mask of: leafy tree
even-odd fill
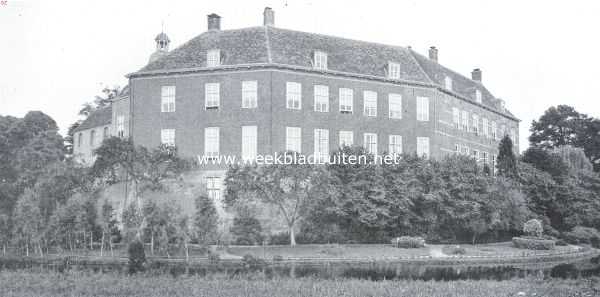
[[[0,213],[0,243],[2,246],[2,252],[4,256],[6,253],[6,248],[9,243],[10,239],[11,231],[10,218],[7,214]]]
[[[259,220],[254,217],[250,213],[241,211],[243,212],[238,212],[233,221],[230,231],[235,237],[235,243],[239,245],[257,245],[262,243],[263,239],[262,231],[262,227]]]
[[[513,150],[513,145],[512,141],[508,135],[505,135],[500,142],[499,147],[499,153],[497,157],[497,163],[498,175],[513,179],[518,176],[517,169],[517,162],[516,157]]]
[[[117,227],[117,221],[114,217],[114,210],[112,206],[108,200],[105,200],[100,210],[100,214],[98,217],[98,225],[100,228],[102,234],[101,237],[101,244],[100,255],[102,258],[105,244],[107,240],[110,250],[112,257],[113,253],[113,235],[112,235]]]
[[[144,270],[144,265],[146,261],[144,246],[142,242],[137,239],[129,244],[128,249],[128,259],[129,259],[128,263],[129,273],[134,274]]]
[[[522,161],[528,163],[532,165],[538,169],[549,173],[555,177],[563,175],[569,171],[567,166],[561,157],[547,150],[540,147],[529,147],[523,154]]]
[[[91,234],[95,228],[95,224],[97,217],[94,200],[88,193],[76,193],[63,204],[59,205],[52,215],[49,221],[48,228],[49,237],[57,244],[72,251],[77,248],[84,247],[87,245],[86,234],[90,234],[90,241],[92,236]]]
[[[277,208],[280,216],[286,221],[290,236],[290,245],[295,246],[295,229],[300,220],[307,217],[309,206],[320,198],[328,194],[329,187],[328,183],[329,177],[327,172],[323,166],[316,166],[305,164],[301,162],[290,162],[293,164],[278,164],[259,166],[252,164],[233,167],[228,170],[225,182],[227,189],[225,200],[226,205],[233,205],[237,202],[244,201],[258,201]],[[303,158],[298,154],[296,160]]]
[[[543,231],[542,222],[536,219],[531,219],[526,222],[523,226],[523,231],[526,235],[530,236],[539,237],[542,235]]]
[[[199,195],[195,200],[195,206],[196,210],[195,214],[193,218],[193,229],[195,236],[199,242],[204,244],[208,244],[214,241],[217,237],[218,217],[217,211],[215,207],[214,203],[208,196],[204,195]]]
[[[37,249],[40,255],[43,255],[42,247],[43,227],[41,219],[41,213],[39,207],[39,197],[35,192],[27,188],[24,193],[19,198],[16,205],[13,220],[13,229],[14,239],[16,244],[25,248],[26,254],[28,257],[31,248]]]

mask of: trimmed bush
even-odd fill
[[[395,238],[391,240],[392,245],[398,248],[420,248],[425,247],[425,240],[421,237],[400,236],[402,237]]]
[[[536,250],[553,250],[555,247],[555,240],[550,240],[531,237],[514,237],[512,240],[513,244],[518,248]]]
[[[129,244],[128,251],[128,260],[129,258],[128,264],[129,274],[133,274],[144,270],[144,265],[146,261],[144,248],[143,243],[138,240],[135,240]]]
[[[591,244],[595,247],[597,247],[600,240],[600,232],[594,228],[587,227],[581,226],[576,226],[570,231],[565,233],[564,236],[567,241],[574,244]]]
[[[466,250],[465,248],[458,245],[454,245],[450,246],[445,246],[442,250],[443,253],[449,255],[464,255],[466,254]]]
[[[524,223],[523,230],[524,233],[529,236],[539,237],[543,234],[543,229],[541,221],[536,219],[532,219]]]

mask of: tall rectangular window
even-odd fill
[[[205,178],[206,184],[206,189],[208,198],[209,198],[214,202],[219,202],[221,199],[221,179],[218,177],[207,177]]]
[[[397,119],[401,119],[402,117],[402,96],[399,94],[389,94],[388,97],[389,105],[388,103],[389,113],[389,118]]]
[[[429,158],[430,154],[429,139],[429,137],[417,137],[417,156],[425,158]]]
[[[491,135],[494,140],[497,140],[498,138],[498,136],[497,125],[495,121],[492,121],[491,124]]]
[[[117,136],[122,138],[123,136],[124,138],[125,124],[125,120],[123,115],[119,115],[118,117],[117,115],[117,128],[116,126],[117,132]]]
[[[488,153],[486,152],[481,152],[481,160],[483,164],[488,164]]]
[[[95,130],[91,130],[90,135],[90,141],[89,143],[91,147],[93,147],[95,143],[95,136],[96,132]]]
[[[367,152],[374,155],[377,155],[377,134],[373,133],[364,133],[364,146]]]
[[[286,85],[286,105],[288,109],[301,109],[301,85],[300,83],[292,82],[287,82]]]
[[[221,50],[215,49],[211,50],[208,50],[207,53],[207,67],[213,67],[220,66],[221,62],[221,58],[220,51]]]
[[[491,154],[491,170],[494,176],[496,174],[497,170],[496,166],[497,162],[496,158],[498,157],[495,154]]]
[[[77,144],[78,142],[78,147],[81,147],[83,139],[83,133],[79,133],[78,136],[78,140]]]
[[[297,127],[286,127],[286,150],[288,151],[292,151],[300,153],[301,151],[301,128]]]
[[[472,149],[472,158],[477,162],[479,162],[479,158],[480,156],[479,151],[474,149],[473,151]]]
[[[162,129],[161,132],[161,143],[165,145],[172,146],[176,145],[175,144],[175,129]]]
[[[176,87],[174,86],[162,86],[161,89],[161,112],[175,112],[176,92]]]
[[[469,116],[467,111],[463,110],[461,113],[461,129],[465,131],[468,131],[469,123]]]
[[[204,152],[205,156],[210,157],[217,157],[219,154],[220,138],[219,127],[205,127],[204,144]]]
[[[480,90],[476,90],[475,93],[475,95],[477,103],[480,103],[481,105],[482,101],[482,94]]]
[[[402,154],[402,137],[399,135],[389,135],[389,153],[393,155],[397,155]]]
[[[340,112],[342,113],[346,113],[351,114],[353,111],[353,91],[352,89],[344,88],[340,88],[339,91],[339,104]]]
[[[460,128],[460,111],[458,108],[454,107],[452,108],[453,120],[453,124],[456,129]]]
[[[327,53],[320,51],[315,51],[314,54],[314,60],[313,64],[315,69],[318,69],[325,70],[328,68],[327,61]]]
[[[364,114],[367,116],[377,117],[377,93],[372,91],[364,91],[363,93],[364,105]]]
[[[330,155],[329,154],[329,131],[326,129],[315,129],[314,132],[314,156],[322,160]]]
[[[257,106],[257,81],[243,81],[242,84],[242,108],[256,108]]]
[[[429,98],[425,97],[417,97],[417,120],[420,121],[429,121]]]
[[[352,146],[353,144],[353,131],[340,131],[339,134],[339,145],[340,147],[347,146]]]
[[[242,160],[252,160],[256,159],[257,153],[257,126],[242,126]]]
[[[220,104],[220,84],[218,83],[206,83],[205,86],[205,107],[207,110],[212,109],[218,109]]]
[[[328,112],[329,110],[329,89],[327,86],[321,85],[315,85],[314,88],[314,110],[318,112]]]
[[[104,127],[103,132],[103,140],[109,137],[109,129],[108,127]]]
[[[487,138],[489,135],[488,119],[484,117],[482,119],[482,132],[483,136]]]
[[[517,139],[516,134],[516,130],[513,128],[511,128],[510,131],[510,137],[513,143],[513,145],[516,145]]]
[[[476,114],[472,114],[472,132],[475,132],[473,133],[478,134],[479,132],[479,116]]]
[[[388,67],[388,78],[393,79],[400,79],[400,65],[399,63],[389,62]]]

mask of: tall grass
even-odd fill
[[[527,296],[598,296],[600,292],[600,279],[574,280],[552,280],[525,279],[506,281],[456,281],[452,282],[396,281],[382,281],[376,282],[361,280],[321,280],[308,278],[292,279],[268,279],[258,276],[248,276],[233,278],[222,275],[182,277],[136,275],[130,276],[115,274],[98,274],[81,271],[75,271],[62,274],[56,273],[40,273],[33,271],[18,271],[14,272],[2,271],[0,275],[0,296],[9,297],[92,296],[142,296],[146,297],[173,296],[220,296],[224,297],[235,296],[261,297],[278,296],[302,297],[319,296],[419,296],[470,297],[515,296],[521,291]]]

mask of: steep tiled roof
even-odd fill
[[[112,119],[112,106],[101,108],[91,113],[74,131],[75,132],[79,131],[107,125],[111,123]]]
[[[482,104],[488,108],[514,118],[512,114],[500,106],[499,102],[480,82],[474,81],[439,64],[419,54],[408,48],[361,41],[331,36],[284,29],[268,26],[229,30],[210,30],[199,35],[155,61],[150,63],[132,75],[139,75],[186,70],[206,70],[206,51],[213,49],[221,49],[223,68],[238,65],[280,65],[306,69],[312,69],[312,58],[315,51],[323,51],[327,53],[328,71],[349,74],[386,79],[386,69],[389,62],[399,63],[401,67],[400,81],[416,83],[439,87],[443,89],[445,76],[450,76],[453,81],[453,95],[475,102],[475,89],[481,90],[482,96]]]

